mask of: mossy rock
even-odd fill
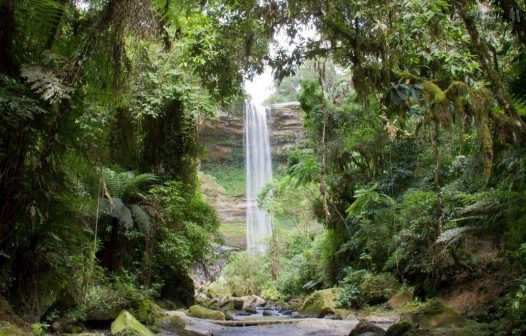
[[[231,290],[227,285],[225,281],[219,280],[212,282],[208,287],[207,286],[204,290],[208,297],[213,298],[224,298],[232,296],[233,294]]]
[[[63,334],[66,336],[104,336],[104,334],[103,333],[91,332],[84,332],[80,333],[73,333]]]
[[[16,326],[8,322],[2,321],[0,323],[0,336],[24,336],[28,334],[29,333],[25,332]]]
[[[430,300],[412,307],[407,307],[402,315],[402,319],[410,319],[414,324],[419,326],[419,329],[424,329],[429,330],[444,327],[463,326],[469,321],[455,310],[437,300]]]
[[[353,329],[349,334],[349,336],[385,336],[386,332],[385,330],[369,322],[364,321],[360,321]]]
[[[410,332],[412,328],[412,324],[410,321],[404,320],[405,321],[400,321],[390,326],[387,330],[385,336],[402,336],[406,335]]]
[[[173,316],[164,317],[155,321],[155,326],[163,330],[171,332],[178,334],[183,334],[186,327],[186,323],[184,319],[180,316],[176,315],[171,315]]]
[[[311,316],[322,317],[328,314],[334,314],[336,309],[335,299],[339,294],[342,290],[339,288],[330,288],[327,289],[316,291],[309,296],[305,301],[299,310],[303,314]]]
[[[188,309],[188,313],[190,316],[202,319],[217,320],[225,320],[225,316],[223,312],[215,310],[213,310],[197,305],[193,305]]]
[[[115,321],[111,325],[111,335],[127,335],[148,336],[153,336],[154,334],[147,328],[142,324],[132,315],[128,311],[123,310],[119,315]]]
[[[137,314],[137,318],[142,322],[151,325],[153,325],[156,320],[164,317],[164,313],[162,309],[155,303],[149,300],[144,300],[139,303]]]
[[[414,295],[414,289],[412,288],[402,288],[395,294],[389,299],[387,303],[389,307],[390,308],[394,310],[399,309],[404,306],[413,299]]]
[[[397,279],[391,275],[387,273],[373,275],[369,277],[365,277],[358,287],[362,301],[367,304],[372,305],[382,304],[386,302],[399,290],[401,286]]]

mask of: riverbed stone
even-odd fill
[[[315,317],[322,317],[328,314],[334,314],[336,309],[335,299],[342,289],[337,288],[330,288],[327,289],[316,291],[309,296],[305,301],[299,310],[302,314]]]
[[[192,305],[188,310],[188,315],[192,316],[193,317],[204,319],[215,320],[225,320],[225,316],[223,312],[216,310],[209,309],[198,305]]]
[[[386,332],[385,330],[369,322],[363,321],[361,321],[361,322],[357,324],[355,328],[349,333],[349,336],[383,336],[387,333]]]
[[[385,336],[407,336],[410,331],[412,327],[412,323],[409,321],[403,320],[405,321],[400,321],[390,326],[387,330]]]
[[[155,321],[155,326],[160,329],[178,334],[183,333],[186,327],[186,322],[182,316],[178,315],[173,315],[169,316],[166,316],[159,319]]]
[[[115,321],[111,325],[111,335],[119,335],[119,333],[135,333],[139,336],[153,336],[154,334],[147,328],[142,324],[131,314],[127,311],[123,310],[119,315]]]

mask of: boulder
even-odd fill
[[[383,336],[387,333],[386,332],[385,330],[369,322],[367,322],[363,321],[358,323],[354,329],[349,333],[349,336]]]
[[[178,315],[173,315],[171,316],[163,317],[155,321],[155,326],[163,330],[177,334],[185,333],[184,332],[184,331],[186,327],[186,322],[183,317],[182,317]]]
[[[188,310],[188,315],[198,318],[202,319],[217,320],[225,320],[225,316],[223,312],[215,310],[213,310],[197,305],[192,305]]]
[[[211,298],[226,298],[232,296],[232,292],[224,280],[216,280],[203,290],[206,295]]]
[[[59,333],[67,333],[74,334],[81,333],[85,331],[85,328],[81,326],[77,320],[73,319],[61,319],[63,320],[57,320],[55,321],[51,324],[51,328],[54,332]]]
[[[120,312],[129,308],[130,306],[130,302],[122,302],[124,303],[113,304],[97,305],[89,308],[86,315],[84,319],[86,321],[109,321],[114,320],[118,317]]]
[[[339,308],[334,310],[335,315],[339,317],[344,320],[356,320],[356,311],[345,309],[344,309]]]
[[[372,275],[363,279],[363,281],[359,284],[358,288],[360,293],[361,300],[365,303],[370,305],[374,305],[381,304],[386,302],[398,291],[400,287],[400,283],[391,274],[385,273],[381,273],[383,274]]]
[[[443,304],[437,300],[430,300],[413,309],[406,314],[402,315],[403,319],[410,320],[421,329],[425,329],[427,330],[445,327],[461,326],[467,323],[467,319],[465,318],[459,313],[452,308]]]
[[[389,299],[387,303],[388,307],[394,310],[399,309],[405,305],[413,299],[414,293],[414,289],[412,288],[402,288],[394,295]]]
[[[153,336],[154,334],[147,328],[142,324],[132,315],[128,311],[123,310],[111,325],[111,335],[118,335],[119,333],[124,334],[128,333],[131,334],[135,333],[139,336]]]
[[[299,310],[303,315],[318,317],[322,317],[328,314],[335,314],[336,308],[335,299],[341,290],[342,289],[336,288],[330,288],[328,289],[316,291],[309,296],[305,301]]]
[[[142,322],[151,325],[153,325],[157,319],[164,317],[165,315],[162,309],[155,303],[149,300],[144,300],[139,303],[137,314],[138,319]]]
[[[410,331],[412,327],[412,323],[408,321],[399,321],[388,328],[385,334],[385,336],[407,336]]]
[[[256,295],[254,295],[252,296],[256,299],[255,300],[253,303],[254,306],[257,307],[265,306],[266,304],[266,300]]]

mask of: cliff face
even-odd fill
[[[286,163],[287,157],[289,151],[299,147],[303,143],[304,137],[304,131],[302,121],[300,106],[298,102],[289,102],[287,103],[275,104],[271,106],[271,121],[270,119],[271,137],[272,155],[274,166]]]
[[[211,180],[201,182],[205,184],[216,183],[222,187],[223,191],[207,186],[203,188],[205,195],[215,206],[223,223],[245,223],[246,211],[245,184],[245,166],[243,117],[235,115],[223,113],[215,120],[209,123],[202,132],[201,141],[205,149],[205,153],[201,158],[201,168],[202,172],[215,178]],[[304,134],[299,103],[294,102],[271,105],[269,123],[271,138],[271,146],[273,166],[273,170],[282,169],[285,165],[289,150],[300,147],[304,138]],[[210,190],[214,190],[214,195],[206,195],[211,193]]]

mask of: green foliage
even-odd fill
[[[345,278],[339,283],[343,290],[337,298],[337,303],[340,307],[351,308],[359,308],[365,305],[376,305],[386,302],[390,297],[396,293],[400,286],[399,282],[389,273],[373,274],[365,270],[355,270],[351,268],[347,268]]]
[[[230,259],[228,264],[223,268],[223,274],[227,283],[234,295],[239,296],[254,294],[259,294],[269,279],[269,275],[263,262],[263,259],[253,255],[245,251],[243,251],[236,254]]]
[[[436,207],[437,198],[434,192],[418,190],[408,190],[404,197],[399,210],[397,211],[396,228],[395,234],[390,244],[391,248],[390,255],[385,265],[386,269],[398,271],[403,269],[405,273],[410,270],[419,272],[426,267],[425,253],[435,240],[439,233],[435,229],[433,213]]]
[[[138,174],[132,171],[118,172],[112,170],[108,168],[104,168],[104,179],[108,193],[111,197],[115,197],[127,200],[133,199],[139,195],[140,188],[147,184],[157,181],[157,177],[153,174],[148,173]]]
[[[163,186],[152,189],[152,193],[159,198],[163,208],[162,214],[163,224],[159,229],[159,250],[156,265],[162,277],[164,273],[175,273],[187,271],[194,262],[203,258],[211,246],[211,240],[216,234],[219,224],[216,211],[204,201],[201,194],[197,191],[189,200],[184,193],[182,184],[178,182],[169,182]]]

